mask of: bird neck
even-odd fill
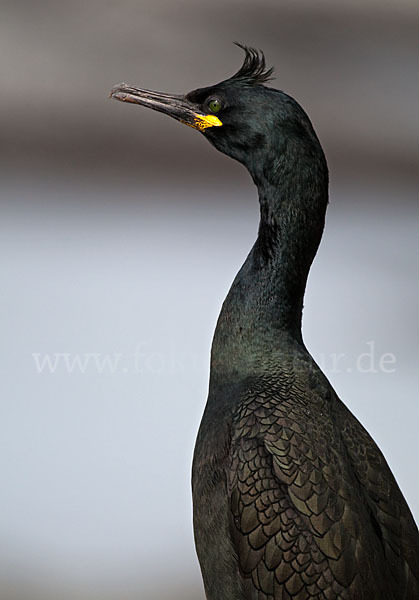
[[[326,162],[319,144],[316,155],[292,152],[264,165],[263,173],[255,172],[251,173],[259,192],[260,210],[260,221],[257,239],[249,255],[234,281],[221,311],[214,338],[212,353],[212,370],[231,371],[252,370],[261,360],[272,359],[272,352],[280,356],[286,347],[303,346],[301,327],[304,292],[310,267],[319,245],[323,230],[328,196],[328,178]]]

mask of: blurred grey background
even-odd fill
[[[204,599],[193,545],[189,475],[195,436],[206,398],[210,343],[220,305],[257,232],[257,194],[244,168],[213,150],[200,134],[157,113],[107,100],[109,89],[120,81],[177,93],[218,82],[239,69],[243,53],[231,43],[236,40],[262,49],[278,74],[274,85],[294,96],[308,112],[325,149],[331,173],[331,199],[325,236],[310,276],[305,304],[304,335],[308,348],[323,367],[342,398],[372,434],[384,452],[417,519],[419,515],[417,467],[419,336],[417,321],[419,259],[418,255],[419,67],[419,4],[413,0],[340,2],[217,0],[206,2],[155,0],[94,0],[66,2],[2,0],[0,24],[1,103],[0,186],[2,208],[1,231],[1,393],[0,600],[65,600]]]

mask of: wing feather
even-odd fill
[[[242,573],[252,594],[247,597],[274,600],[282,598],[298,599],[323,598],[396,600],[416,597],[394,593],[402,580],[403,594],[416,590],[415,556],[400,539],[412,525],[401,492],[394,501],[394,488],[383,486],[383,479],[392,481],[392,474],[383,470],[384,459],[376,456],[378,449],[367,434],[359,439],[358,422],[349,412],[352,430],[347,424],[344,436],[338,426],[339,417],[332,410],[341,403],[320,397],[308,399],[291,381],[287,390],[283,383],[268,385],[265,380],[259,387],[265,391],[259,396],[254,383],[234,418],[229,488],[231,501],[231,530]],[[346,438],[354,435],[354,429],[358,434],[350,450],[346,446]],[[388,560],[394,565],[391,573],[388,567]],[[365,459],[357,466],[360,454]]]

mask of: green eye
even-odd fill
[[[213,99],[212,99],[208,102],[208,106],[211,112],[215,113],[219,111],[221,108],[221,102],[219,99],[215,98]]]

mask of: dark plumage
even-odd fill
[[[247,47],[237,42],[234,43],[245,51],[245,58],[243,63],[239,70],[230,78],[225,81],[239,81],[243,84],[252,85],[263,85],[272,79],[274,69],[273,67],[267,68],[264,54],[252,48]]]
[[[166,113],[201,130],[207,139],[219,150],[241,162],[248,169],[258,189],[261,213],[258,237],[227,296],[218,321],[212,348],[209,396],[197,439],[193,465],[194,524],[196,545],[208,600],[321,600],[413,600],[419,598],[419,539],[416,525],[384,457],[365,429],[343,404],[304,346],[301,331],[303,298],[308,272],[321,238],[328,199],[328,174],[325,156],[307,115],[294,100],[281,91],[263,86],[271,76],[262,53],[245,47],[244,66],[232,77],[217,85],[192,91],[185,96],[171,96],[120,85],[111,94],[118,99],[138,103]]]

